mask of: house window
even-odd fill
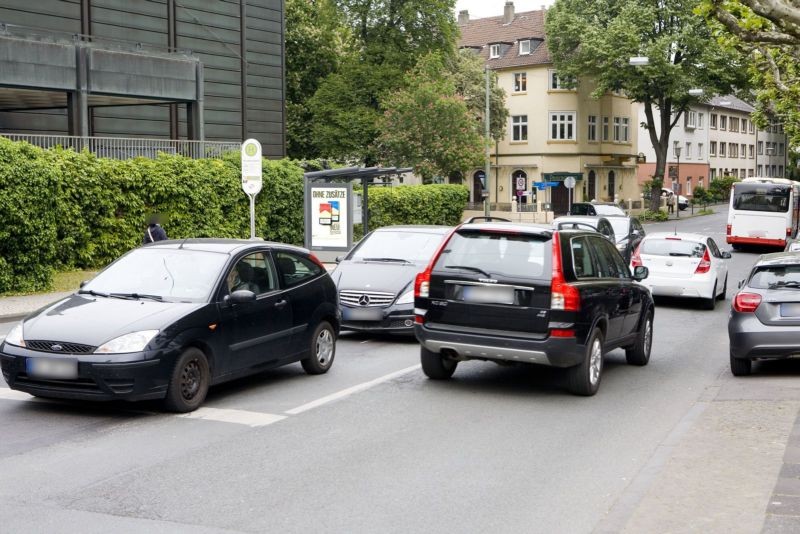
[[[740,147],[740,152],[739,156],[742,158],[746,158],[747,156],[747,145],[745,144],[741,144]]]
[[[779,143],[778,146],[778,155],[784,155],[784,143]]]
[[[697,128],[699,129],[703,129],[704,127],[704,113],[698,113],[697,118]]]
[[[752,120],[751,120],[749,124],[749,132],[750,134],[754,134],[755,132],[755,125]]]
[[[758,147],[758,155],[763,155],[764,153],[764,148],[763,141],[758,141],[757,145]],[[761,176],[760,172],[759,175],[760,176]]]
[[[698,143],[698,147],[697,154],[698,159],[703,159],[704,155],[704,144],[702,143]]]
[[[527,74],[523,72],[524,73],[514,73],[514,92],[527,92]]]
[[[593,115],[588,115],[587,136],[587,141],[597,141],[597,116]]]
[[[527,141],[528,137],[528,130],[527,115],[520,115],[516,116],[512,116],[512,141]]]
[[[780,164],[778,168],[778,172],[777,176],[779,177],[783,177],[784,176],[784,172],[782,164],[781,166]]]
[[[718,118],[717,114],[710,114],[710,128],[713,129],[717,129],[717,122]]]
[[[728,149],[728,153],[729,157],[733,158],[737,158],[738,156],[738,144],[734,143],[729,143]]]
[[[715,168],[711,168],[710,171],[710,180],[714,180],[716,178],[717,174],[717,172]],[[699,184],[702,185],[702,184],[703,183]]]
[[[743,133],[747,133],[747,130],[748,120],[744,118],[742,118],[741,121],[741,132]]]
[[[491,46],[490,44],[489,54],[489,58],[492,59],[499,58],[500,56],[500,44],[492,44]]]
[[[550,112],[550,140],[575,140],[575,112]]]
[[[755,154],[754,155],[755,149],[754,145],[750,144],[752,145],[749,145],[749,158],[752,159],[754,158]]]
[[[630,138],[629,133],[629,125],[630,127],[629,121],[630,123],[629,118],[623,116],[622,121],[622,141],[626,143],[629,142]]]
[[[701,175],[698,179],[698,186],[700,187],[704,187],[704,177],[702,176]],[[712,171],[713,173],[713,168]]]
[[[685,158],[687,159],[691,159],[692,155],[692,143],[690,142],[686,142],[685,147]]]
[[[724,142],[720,142],[719,147],[719,157],[726,157],[726,143]]]
[[[724,115],[721,115],[720,118],[719,126],[720,130],[726,130],[727,128],[727,123],[728,117]]]
[[[549,70],[549,90],[562,90],[571,89],[575,84],[575,80],[568,77],[560,77],[555,70]]]
[[[695,111],[687,111],[684,116],[684,127],[687,128],[692,129],[696,128],[697,119],[697,115]]]
[[[692,177],[687,177],[686,182],[686,195],[691,196],[692,194]]]
[[[715,157],[717,154],[717,142],[715,141],[711,141],[709,147],[709,155]]]
[[[729,124],[729,131],[734,132],[738,132],[739,130],[739,118],[734,117],[730,117]]]
[[[757,168],[757,176],[759,177],[763,177],[763,167],[762,165],[758,165]]]
[[[742,179],[746,178],[746,169],[740,169],[740,171],[739,175],[740,179]]]
[[[751,168],[752,169],[748,169],[748,177],[754,177],[754,170]]]
[[[522,55],[529,55],[531,50],[530,44],[531,44],[530,40],[523,40],[519,42],[519,54]]]
[[[610,131],[609,122],[609,117],[605,116],[602,119],[603,125],[602,123],[603,133],[602,138],[604,142],[610,141],[609,140],[609,129]]]
[[[613,117],[613,142],[621,142],[621,121],[620,117]]]

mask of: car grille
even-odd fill
[[[382,292],[369,292],[349,290],[342,290],[339,294],[340,302],[346,305],[356,307],[382,307],[387,306],[393,302],[395,298],[395,294]]]
[[[25,340],[26,348],[36,351],[63,354],[86,354],[94,352],[97,347],[82,344],[63,342],[38,340],[32,341]],[[61,346],[60,350],[52,348],[55,346]]]
[[[21,373],[16,376],[15,385],[32,387],[45,388],[57,391],[70,391],[93,394],[103,394],[102,390],[92,378],[81,378],[69,380],[47,379],[34,378],[30,377],[25,373]]]

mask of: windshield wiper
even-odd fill
[[[163,297],[159,295],[146,294],[134,293],[110,293],[109,296],[114,297],[120,298],[143,299],[150,299],[158,301],[163,301]]]
[[[81,294],[88,294],[94,296],[106,297],[106,298],[110,296],[109,294],[92,290],[87,290],[81,289],[76,293]]]
[[[407,260],[399,258],[383,257],[379,257],[377,258],[363,258],[362,261],[383,262],[387,262],[400,263],[408,264],[413,263]]]
[[[800,289],[800,282],[796,281],[781,281],[779,282],[772,283],[768,285],[768,289],[787,288],[796,289]]]
[[[690,257],[693,255],[686,253],[669,252],[669,256],[674,257]]]
[[[445,265],[445,268],[467,270],[479,273],[484,275],[489,278],[491,278],[491,275],[485,271],[479,268],[470,266],[452,265]]]

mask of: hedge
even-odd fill
[[[193,159],[172,155],[161,155],[155,159],[117,160],[98,158],[87,151],[79,152],[61,149],[44,150],[25,143],[0,138],[0,293],[43,290],[50,287],[53,270],[99,268],[140,244],[148,214],[155,212],[166,215],[165,228],[170,238],[203,237],[249,238],[249,203],[241,190],[238,152],[219,159]],[[304,237],[303,194],[303,169],[298,162],[287,160],[263,160],[263,188],[256,201],[256,234],[270,240],[301,245]],[[438,186],[370,188],[371,228],[395,224],[457,224],[468,196],[465,186]]]

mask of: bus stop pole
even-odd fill
[[[363,234],[365,235],[369,232],[368,219],[368,183],[367,178],[362,178],[362,185],[363,189],[362,200],[362,216]]]

